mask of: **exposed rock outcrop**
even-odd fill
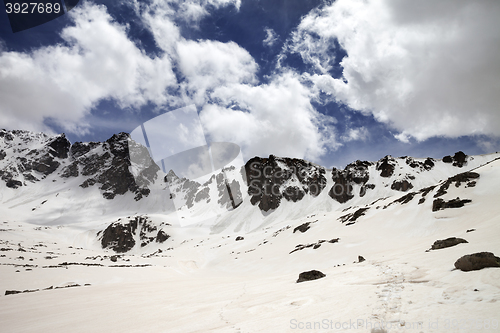
[[[348,165],[342,170],[334,168],[332,170],[332,177],[334,184],[328,194],[332,198],[340,203],[345,203],[354,197],[353,186],[355,184],[361,185],[359,196],[364,196],[368,188],[369,189],[373,189],[375,185],[367,183],[369,179],[369,172],[368,167],[374,163],[358,160]]]
[[[448,155],[448,156],[443,157],[443,162],[448,163],[452,163],[453,166],[460,167],[460,168],[467,164],[467,155],[461,151],[458,152],[457,151],[453,157]]]
[[[314,280],[322,278],[326,276],[325,274],[317,270],[310,270],[312,271],[308,271],[300,273],[299,276],[298,280],[295,282],[299,283],[301,282]]]
[[[478,173],[469,171],[470,172],[466,172],[458,174],[447,179],[440,187],[434,196],[436,198],[446,194],[448,189],[451,184],[455,183],[455,187],[460,187],[462,183],[466,183],[472,185],[468,187],[474,187],[476,183],[476,181],[470,181],[473,179],[477,179],[481,176]],[[473,186],[471,183],[474,183]]]
[[[143,247],[154,241],[162,243],[170,237],[163,229],[158,230],[158,229],[147,216],[137,216],[133,217],[130,217],[126,220],[119,219],[118,221],[111,223],[104,231],[99,231],[97,235],[101,242],[102,249],[111,249],[118,253],[122,253],[130,251],[136,244],[136,239],[140,239],[141,243],[140,246]],[[137,233],[139,233],[138,238],[136,237]]]
[[[363,216],[369,208],[360,208],[353,213],[351,213],[347,214],[340,217],[339,216],[339,221],[340,219],[341,223],[345,223],[347,222],[346,226],[351,225],[355,223],[359,217]]]
[[[280,158],[270,155],[269,158],[254,157],[247,162],[245,166],[248,188],[248,193],[251,197],[250,201],[253,205],[257,205],[261,210],[266,212],[278,208],[282,199],[295,202],[301,200],[307,194],[313,196],[319,195],[326,186],[325,169],[303,160],[291,158]]]
[[[454,246],[463,243],[468,243],[465,239],[453,237],[452,237],[442,240],[436,240],[430,249],[433,250],[441,249]]]
[[[294,227],[293,233],[300,231],[302,233],[303,233],[310,229],[310,223],[312,222],[307,222],[300,225],[295,228]]]
[[[454,267],[465,272],[469,271],[478,270],[485,268],[494,267],[500,267],[500,258],[495,256],[492,252],[481,252],[480,253],[476,253],[464,256],[460,258],[455,262]]]
[[[396,163],[395,159],[392,156],[388,155],[384,157],[384,158],[377,162],[376,170],[377,170],[381,171],[380,176],[386,178],[391,177],[394,173]]]
[[[469,199],[461,199],[457,197],[458,198],[447,201],[442,200],[444,199],[439,198],[434,200],[433,203],[432,211],[434,212],[440,210],[442,210],[448,208],[458,208],[462,207],[467,203],[469,203],[473,201]]]
[[[408,191],[408,190],[413,188],[413,186],[409,181],[405,179],[405,180],[396,181],[395,180],[391,186],[391,189],[404,192]]]

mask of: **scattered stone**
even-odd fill
[[[431,250],[443,249],[444,248],[450,247],[463,243],[468,243],[465,239],[453,237],[451,237],[443,240],[439,240],[435,241],[431,248]]]
[[[363,256],[358,256],[358,263],[360,263],[366,260]]]
[[[118,257],[116,255],[112,255],[110,258],[111,261],[113,262],[117,262]]]
[[[467,203],[469,203],[473,201],[469,199],[465,199],[461,200],[458,196],[456,199],[453,199],[447,202],[440,198],[434,200],[433,203],[432,211],[434,212],[440,210],[442,210],[448,208],[458,208],[462,207]]]
[[[477,229],[468,229],[466,232],[468,233],[476,230]]]
[[[301,282],[314,280],[322,278],[326,276],[325,274],[319,271],[315,270],[310,270],[312,271],[303,272],[299,274],[299,277],[297,281],[295,282],[299,283]]]
[[[237,236],[235,240],[237,241],[244,240],[244,237],[240,236]]]
[[[170,238],[170,235],[169,235],[165,232],[163,230],[159,230],[157,235],[156,238],[156,242],[161,243],[165,242],[166,240]]]
[[[295,249],[290,252],[289,254],[291,254],[297,251],[299,251],[307,248],[311,248],[316,249],[320,247],[322,243],[328,242],[329,243],[337,243],[339,240],[339,238],[335,238],[328,241],[326,240],[319,240],[318,242],[309,244],[300,244],[296,245]]]
[[[470,172],[467,172],[461,173],[449,178],[443,183],[434,196],[436,198],[446,194],[449,187],[453,182],[457,188],[463,183],[470,183],[470,180],[479,178],[481,176],[477,173],[468,171]]]
[[[295,228],[294,227],[293,233],[297,232],[295,231],[300,231],[301,233],[305,233],[309,228],[310,230],[310,226],[309,226],[311,222],[307,222],[305,223],[304,223]]]
[[[342,222],[340,223],[350,222],[345,225],[351,225],[355,223],[358,218],[366,214],[365,213],[365,212],[370,208],[361,208],[359,209],[353,213],[347,214],[340,217],[339,216],[339,220]]]
[[[458,259],[454,264],[455,268],[459,269],[466,272],[468,271],[479,270],[484,268],[495,267],[500,267],[500,258],[495,256],[492,252],[480,252],[475,254],[466,255]]]

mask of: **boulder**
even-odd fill
[[[295,282],[299,283],[301,282],[314,280],[322,278],[326,276],[325,274],[319,271],[315,270],[310,270],[312,271],[308,271],[300,273],[299,276],[298,280]]]
[[[444,248],[450,247],[463,243],[468,243],[465,239],[453,237],[451,237],[443,240],[439,240],[435,241],[431,248],[431,250],[443,249]]]
[[[302,233],[306,232],[310,227],[311,226],[309,226],[311,222],[307,222],[305,223],[304,223],[300,225],[295,228],[294,227],[293,233],[297,232],[295,231],[300,231]]]
[[[500,258],[495,256],[492,252],[480,252],[478,253],[470,254],[462,257],[457,260],[454,265],[457,269],[467,272],[468,271],[479,270],[484,268],[493,267],[500,267]]]

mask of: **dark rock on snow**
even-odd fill
[[[310,226],[309,226],[311,222],[308,222],[304,223],[300,225],[295,228],[294,227],[293,233],[297,232],[295,231],[300,231],[302,233],[306,232],[309,228],[310,230]]]
[[[298,280],[295,282],[299,283],[301,282],[314,280],[322,278],[326,276],[325,274],[319,271],[315,270],[310,270],[312,271],[308,271],[300,273],[299,276]]]
[[[369,179],[369,174],[368,167],[374,163],[358,160],[348,165],[342,170],[334,168],[332,170],[332,179],[335,183],[329,192],[329,196],[340,203],[344,203],[353,198],[354,197],[353,190],[353,185],[356,184],[361,185],[360,196],[364,196],[367,189],[372,189],[376,186],[372,184],[366,184]]]
[[[476,179],[480,177],[479,173],[468,171],[470,172],[466,172],[458,174],[447,179],[440,187],[434,196],[436,198],[446,194],[448,189],[451,184],[455,183],[455,187],[460,187],[462,183],[468,183],[466,186],[471,187],[475,186],[475,181],[471,182],[472,179]]]
[[[468,271],[479,270],[484,268],[493,267],[500,267],[500,258],[495,256],[492,252],[481,252],[480,253],[476,253],[464,256],[460,258],[455,262],[454,266],[458,269],[464,271]]]
[[[358,218],[366,214],[364,213],[370,208],[360,208],[353,213],[347,214],[340,217],[339,216],[339,221],[340,219],[341,223],[349,222],[347,225],[353,224]]]
[[[162,230],[159,230],[155,240],[157,241],[155,242],[161,243],[165,242],[169,237],[170,239],[170,235],[169,235]]]
[[[434,200],[433,203],[432,211],[434,212],[440,210],[442,210],[448,208],[458,208],[462,207],[466,204],[464,203],[469,203],[473,201],[469,199],[465,199],[461,200],[461,199],[457,197],[456,199],[453,199],[449,201],[444,201],[443,199],[439,198]]]
[[[314,196],[319,195],[326,186],[325,169],[303,160],[292,158],[280,158],[270,155],[269,158],[254,157],[245,164],[245,171],[247,179],[248,189],[248,193],[251,197],[251,203],[258,206],[263,211],[267,211],[275,209],[280,205],[282,198],[295,202],[300,200],[307,194]],[[281,186],[292,179],[297,179],[295,186],[288,186],[285,190],[280,190]]]
[[[381,171],[380,176],[383,177],[391,177],[393,174],[395,169],[395,165],[396,163],[394,158],[389,155],[387,155],[377,163],[376,170],[377,170]]]
[[[295,252],[308,248],[318,249],[323,243],[337,243],[339,240],[339,238],[335,238],[328,241],[326,240],[319,240],[319,241],[315,243],[305,244],[300,244],[296,245],[295,249],[288,253],[291,254]]]
[[[453,166],[462,167],[466,164],[467,164],[467,155],[461,151],[458,152],[457,151],[453,157],[452,157],[448,155],[448,156],[443,157],[443,162],[448,163],[453,163]]]
[[[154,241],[161,243],[167,240],[170,236],[163,231],[165,230],[157,230],[158,228],[154,225],[148,217],[140,216],[136,216],[126,221],[121,221],[121,218],[116,222],[111,223],[105,230],[98,233],[101,241],[101,245],[103,249],[107,248],[119,253],[123,253],[129,251],[136,245],[135,237],[139,231],[139,238],[141,241],[141,247],[145,246]]]
[[[468,243],[465,239],[453,237],[442,240],[439,240],[435,241],[431,248],[431,250],[443,249],[444,248],[450,247],[463,243]]]
[[[392,185],[391,184],[391,189],[405,192],[413,188],[413,185],[407,180],[401,180],[399,181],[394,181]]]

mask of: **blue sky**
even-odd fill
[[[234,0],[142,1],[124,0],[120,1],[81,1],[70,13],[43,25],[13,34],[5,13],[0,13],[0,127],[66,134],[71,141],[102,141],[121,131],[130,132],[143,123],[165,112],[192,104],[196,106],[208,142],[224,141],[239,144],[245,159],[272,154],[307,159],[326,166],[343,166],[355,160],[377,160],[386,155],[440,158],[462,149],[467,155],[500,151],[500,22],[500,3],[495,1],[425,0],[417,2],[406,0],[310,0]]]

